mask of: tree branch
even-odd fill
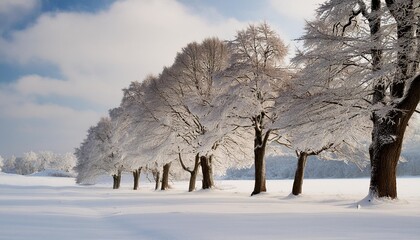
[[[419,102],[420,98],[420,90],[419,92],[420,86],[420,74],[419,74],[410,82],[409,83],[408,87],[403,97],[400,102],[396,105],[397,108],[402,110],[405,111],[417,111],[416,108]]]
[[[308,156],[310,156],[317,155],[326,150],[332,147],[333,145],[333,143],[329,143],[331,144],[325,146],[320,149],[321,150],[315,151],[307,152]]]
[[[347,27],[349,27],[352,23],[354,18],[362,12],[360,8],[358,11],[353,11],[351,16],[349,18],[347,23],[343,26],[342,33],[341,35],[344,36],[345,31]]]
[[[191,174],[194,172],[187,167],[185,165],[182,160],[181,154],[179,151],[178,156],[179,156],[179,160],[183,169]]]

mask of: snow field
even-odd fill
[[[376,201],[372,203],[362,202],[358,209],[358,204],[367,194],[369,179],[309,179],[304,182],[303,195],[298,197],[289,196],[293,180],[275,180],[267,182],[268,192],[254,197],[249,196],[253,186],[253,181],[243,180],[216,181],[217,190],[200,190],[190,193],[186,192],[188,182],[173,182],[171,191],[154,191],[152,183],[141,182],[139,191],[132,191],[130,179],[126,177],[120,190],[112,190],[110,182],[103,182],[94,186],[77,186],[72,178],[65,178],[26,176],[0,174],[0,239],[237,239],[409,239],[420,239],[420,178],[398,178],[399,201]]]

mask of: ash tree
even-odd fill
[[[313,104],[317,106],[330,106],[344,112],[347,119],[351,120],[362,116],[370,116],[372,127],[371,142],[369,150],[371,169],[371,178],[369,192],[370,198],[384,197],[397,198],[396,179],[396,171],[401,152],[401,148],[408,122],[415,110],[420,98],[418,69],[419,49],[419,25],[418,2],[411,0],[402,0],[398,1],[388,0],[384,2],[377,0],[366,1],[358,0],[347,0],[343,1],[331,0],[321,5],[317,11],[317,20],[308,23],[306,33],[302,38],[305,47],[304,51],[300,52],[297,58],[304,61],[305,69],[301,74],[301,79],[312,88],[325,88],[325,93],[319,96],[329,96]],[[328,116],[342,119],[344,114]],[[358,127],[351,125],[351,130]]]
[[[265,155],[267,144],[273,139],[269,136],[278,129],[272,125],[278,117],[276,103],[275,99],[282,93],[288,83],[289,78],[289,74],[281,65],[287,53],[287,48],[278,35],[265,23],[255,25],[250,25],[245,29],[237,32],[236,38],[230,43],[229,48],[232,53],[232,56],[229,68],[223,73],[224,95],[219,96],[225,101],[224,113],[229,119],[229,124],[238,128],[247,133],[248,141],[253,140],[253,146],[255,173],[255,182],[254,189],[251,195],[259,194],[266,191],[265,162]]]

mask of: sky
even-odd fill
[[[87,129],[98,122],[101,116],[106,116],[109,109],[119,106],[123,89],[133,81],[140,81],[150,74],[159,74],[163,67],[171,65],[177,52],[184,46],[193,41],[200,41],[207,37],[216,36],[222,39],[233,39],[236,31],[243,29],[249,24],[265,21],[271,25],[289,46],[293,50],[296,44],[293,40],[299,37],[303,32],[305,19],[312,19],[315,7],[324,0],[228,0],[30,0],[0,0],[0,156],[7,157],[12,155],[21,156],[24,152],[49,150],[59,153],[74,152],[86,136]]]

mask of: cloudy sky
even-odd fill
[[[304,19],[310,19],[316,6],[324,0],[228,0],[57,0],[0,0],[0,155],[8,157],[13,154],[18,156],[27,151],[51,150],[59,153],[72,152],[85,137],[87,129],[98,121],[100,117],[106,115],[108,109],[118,106],[122,95],[121,89],[129,85],[130,81],[141,81],[147,74],[158,74],[163,67],[171,64],[177,51],[190,42],[199,41],[208,36],[217,36],[223,39],[232,39],[236,31],[253,22],[267,21],[293,49],[294,44],[293,40],[302,34]]]

